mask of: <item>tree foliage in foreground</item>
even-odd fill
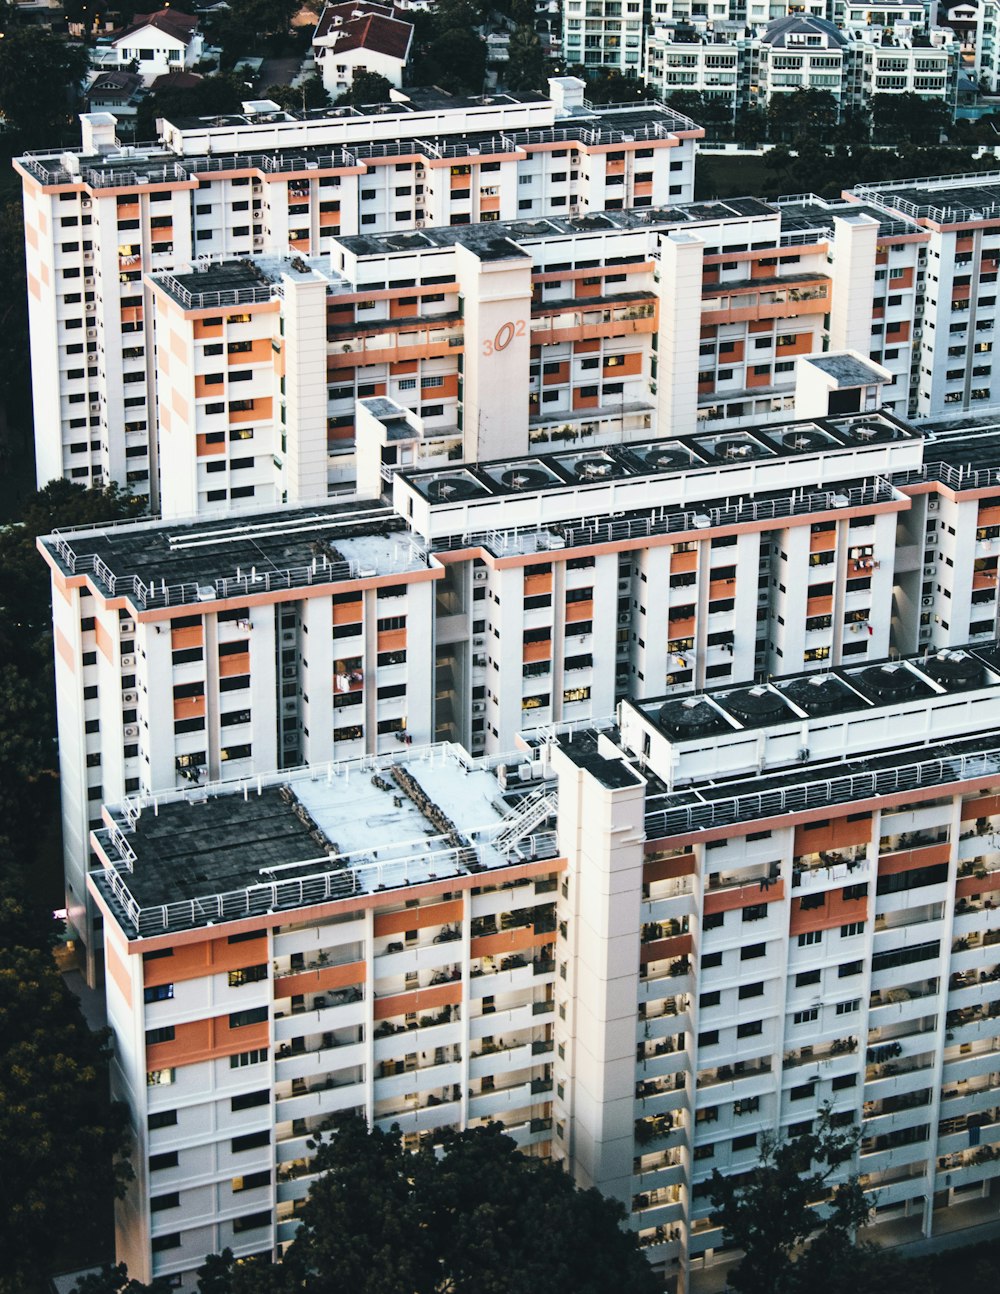
[[[318,1149],[316,1164],[321,1172],[301,1212],[301,1227],[281,1266],[235,1261],[228,1252],[210,1259],[199,1273],[201,1294],[401,1294],[583,1294],[650,1294],[662,1288],[630,1234],[621,1229],[625,1210],[595,1190],[580,1191],[559,1167],[522,1155],[498,1125],[443,1135],[439,1154],[429,1147],[411,1153],[403,1148],[398,1131],[369,1131],[362,1119],[345,1121]]]
[[[11,882],[15,869],[7,857],[0,875],[0,1163],[0,1254],[0,1294],[23,1294],[38,1287],[40,1273],[73,1267],[90,1248],[93,1229],[92,1203],[120,1188],[128,1171],[120,1159],[128,1144],[125,1108],[111,1104],[108,1092],[106,1036],[91,1033],[50,955],[55,923],[32,911]]]
[[[764,1134],[757,1166],[747,1173],[724,1176],[716,1169],[712,1174],[710,1195],[716,1222],[722,1227],[726,1244],[744,1251],[742,1259],[728,1275],[729,1285],[740,1294],[803,1294],[828,1289],[827,1280],[834,1273],[856,1272],[868,1260],[867,1250],[854,1247],[854,1232],[866,1222],[871,1209],[856,1176],[843,1171],[853,1158],[859,1145],[860,1130],[835,1126],[828,1106],[823,1106],[813,1131],[783,1141]]]

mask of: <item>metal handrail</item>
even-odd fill
[[[645,823],[647,839],[660,839],[719,826],[764,819],[830,805],[856,802],[926,787],[952,784],[1000,773],[1000,746],[966,755],[916,761],[874,771],[806,781],[783,787],[672,807],[647,813]]]

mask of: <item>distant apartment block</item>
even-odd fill
[[[161,141],[140,151],[119,144],[111,114],[84,116],[82,149],[25,157],[15,163],[23,179],[39,483],[61,476],[86,484],[115,480],[158,503],[160,464],[156,433],[156,356],[151,329],[154,290],[146,275],[268,253],[329,256],[338,237],[371,232],[402,233],[424,228],[631,207],[647,187],[679,202],[693,198],[694,140],[702,133],[692,122],[658,106],[595,111],[584,106],[580,81],[556,80],[550,97],[502,95],[483,100],[455,100],[438,92],[408,92],[368,114],[349,108],[300,114],[257,103],[254,111],[222,118],[164,123]]]

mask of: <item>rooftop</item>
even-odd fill
[[[130,801],[108,814],[111,825],[95,833],[108,865],[92,874],[94,883],[130,936],[149,936],[367,894],[420,882],[497,869],[556,854],[555,837],[545,826],[554,806],[523,754],[475,760],[458,746],[438,746],[281,773],[248,782],[233,782]]]
[[[385,505],[338,501],[320,508],[299,508],[224,517],[214,521],[145,522],[58,532],[39,541],[52,562],[66,575],[86,573],[105,596],[125,596],[136,611],[242,597],[259,592],[341,582],[364,577],[398,576],[428,568],[428,558],[408,535],[404,521]]]
[[[827,234],[834,233],[834,218],[841,217],[849,219],[861,215],[867,215],[879,222],[879,238],[888,238],[922,233],[921,229],[913,220],[900,216],[893,216],[880,207],[865,202],[829,201],[812,194],[801,194],[778,198],[776,205],[780,208],[782,232],[796,233],[820,230]]]
[[[987,172],[899,181],[883,185],[860,185],[851,191],[862,200],[880,204],[915,220],[927,220],[943,224],[1000,218],[1000,171]]]
[[[773,205],[756,198],[748,197],[643,209],[592,211],[585,215],[573,218],[550,216],[540,218],[459,226],[444,226],[409,232],[343,236],[337,242],[356,256],[383,255],[394,252],[465,246],[485,258],[499,254],[519,255],[514,244],[525,244],[575,233],[627,231],[650,228],[665,229],[715,223],[727,220],[774,219],[776,212]]]

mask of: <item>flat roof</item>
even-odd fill
[[[546,787],[531,779],[512,778],[502,787],[497,767],[528,767],[525,755],[473,759],[461,747],[441,745],[418,750],[402,747],[398,756],[371,757],[128,801],[121,808],[106,811],[113,825],[93,833],[110,865],[91,873],[95,884],[130,936],[150,936],[392,889],[416,883],[500,869],[556,854],[555,834],[545,825],[554,807]]]
[[[773,218],[778,214],[774,205],[757,198],[747,197],[723,201],[697,202],[654,208],[593,211],[578,217],[548,216],[522,220],[439,227],[395,233],[346,235],[337,239],[338,243],[358,257],[389,254],[395,252],[466,246],[481,255],[496,244],[506,241],[512,248],[510,255],[516,255],[513,244],[524,244],[570,234],[637,230],[647,228],[667,229],[751,218]]]
[[[921,434],[887,413],[877,412],[775,423],[718,432],[704,432],[613,446],[539,454],[398,473],[418,493],[433,504],[452,504],[457,501],[552,490],[634,477],[686,475],[701,469],[746,465],[750,461],[865,448],[882,443],[919,439]]]
[[[405,521],[386,505],[348,500],[322,505],[176,522],[160,520],[57,532],[38,541],[63,575],[86,573],[107,596],[124,596],[137,610],[237,598],[260,592],[380,576],[399,576],[429,568],[429,558],[409,537]]]
[[[885,707],[897,707],[903,702],[978,689],[1000,687],[997,643],[925,651],[908,657],[878,660],[783,676],[762,684],[724,685],[699,691],[623,702],[658,727],[674,742],[703,741],[706,737],[784,725],[800,725],[804,719],[861,713]]]
[[[856,186],[852,191],[862,198],[896,210],[916,220],[929,219],[939,223],[952,223],[1000,217],[1000,171],[978,174],[920,178],[889,183]]]
[[[880,367],[859,357],[843,354],[821,354],[809,357],[808,362],[834,379],[840,388],[847,388],[864,386],[886,381],[886,374]]]
[[[878,221],[880,239],[920,233],[922,228],[914,221],[894,215],[871,203],[842,201],[829,201],[812,194],[791,198],[780,197],[776,200],[780,210],[783,233],[804,233],[820,230],[827,234],[834,233],[834,220],[838,217],[849,219],[864,215]]]

